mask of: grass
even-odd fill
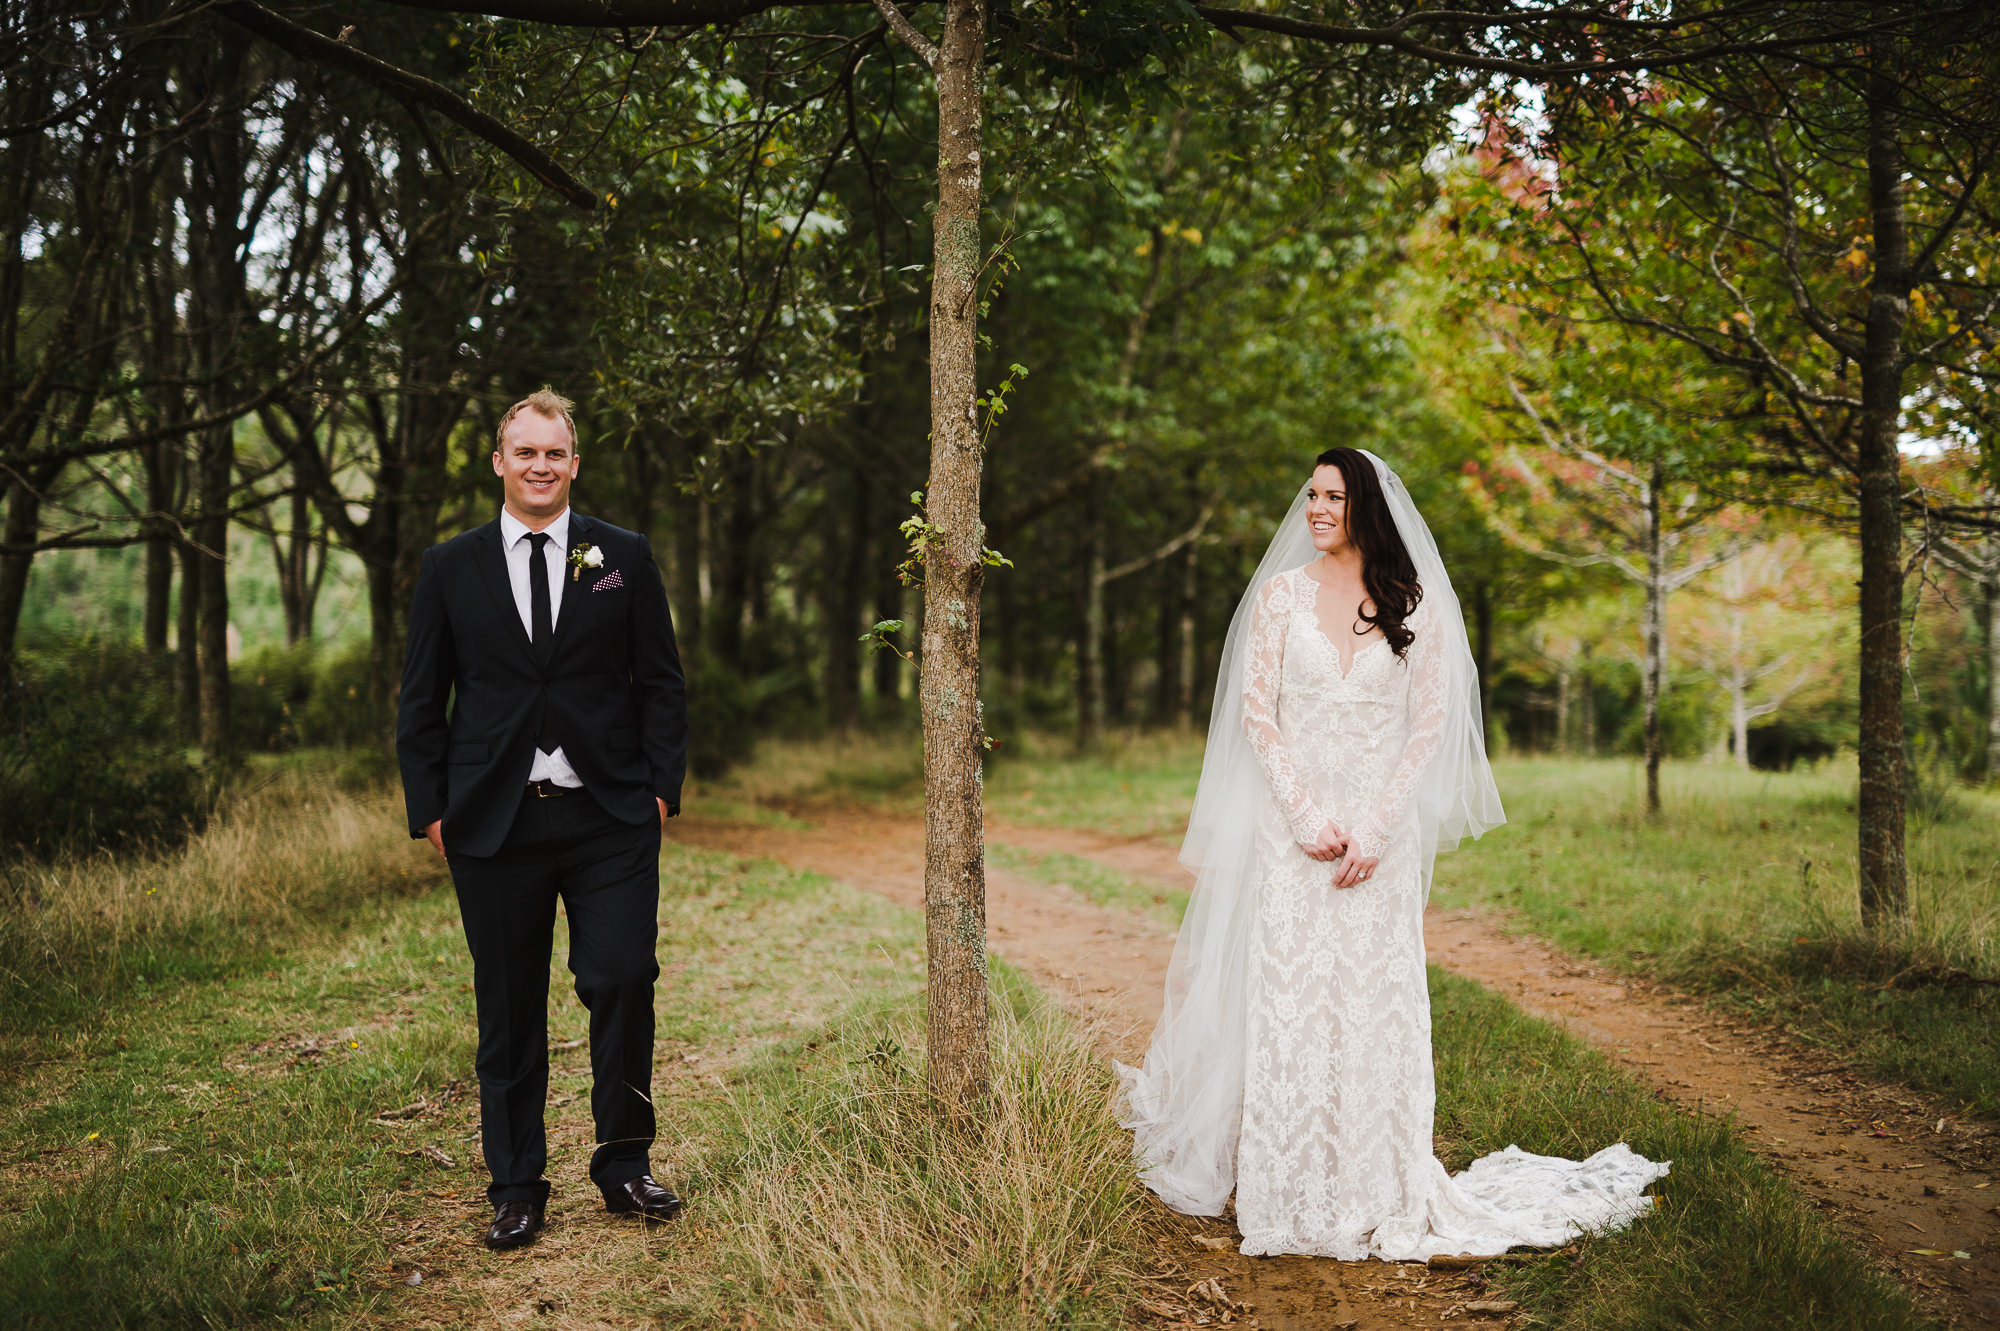
[[[1859,926],[1850,766],[1790,774],[1742,773],[1732,767],[1671,765],[1664,772],[1663,817],[1644,816],[1639,768],[1622,762],[1508,761],[1496,767],[1511,824],[1439,860],[1433,897],[1443,905],[1505,912],[1530,931],[1572,949],[1671,979],[1882,1075],[1941,1093],[1988,1117],[2000,1116],[2000,969],[2000,801],[1973,791],[1956,791],[1941,820],[1913,820],[1908,845],[1913,912],[1910,928],[1872,937]]]
[[[1579,1158],[1621,1139],[1651,1159],[1673,1161],[1672,1173],[1654,1187],[1656,1211],[1621,1233],[1584,1239],[1570,1252],[1486,1268],[1499,1293],[1515,1299],[1543,1325],[1556,1328],[1687,1329],[1755,1331],[1914,1328],[1927,1326],[1903,1292],[1844,1241],[1808,1202],[1746,1149],[1723,1120],[1676,1110],[1589,1048],[1471,981],[1431,968],[1440,1156],[1451,1170],[1513,1142],[1537,1153]]]
[[[1165,890],[1083,857],[1065,853],[1039,853],[1010,845],[988,841],[986,862],[993,867],[1019,874],[1050,885],[1071,889],[1098,905],[1150,915],[1169,929],[1177,927],[1186,909],[1190,893],[1181,889]]]
[[[0,1034],[19,1037],[88,1018],[107,998],[130,991],[145,995],[182,983],[229,974],[268,958],[301,933],[435,887],[444,877],[443,865],[425,843],[411,841],[402,826],[401,797],[378,788],[354,794],[340,788],[329,771],[290,765],[231,801],[205,834],[161,856],[83,856],[50,863],[0,865]]]
[[[664,851],[657,1099],[662,1132],[654,1163],[692,1202],[686,1222],[649,1232],[602,1215],[585,1172],[589,1137],[586,1051],[557,1051],[551,1096],[553,1226],[526,1255],[491,1255],[475,1242],[487,1216],[477,1146],[469,969],[448,889],[304,930],[282,959],[99,1001],[92,1023],[49,1032],[1,1084],[0,1301],[9,1327],[217,1327],[285,1320],[314,1325],[490,1324],[527,1315],[543,1325],[714,1325],[721,1314],[754,1308],[761,1324],[921,1326],[949,1306],[983,1327],[1116,1326],[1139,1237],[1140,1196],[1107,1113],[1109,1078],[1063,1024],[1014,984],[996,1034],[996,1123],[979,1143],[939,1141],[920,1088],[921,920],[912,912],[814,876],[671,846]],[[552,1043],[580,1038],[586,1014],[568,995],[560,933],[552,973]],[[347,842],[346,810],[327,809],[320,830],[330,847]],[[134,875],[184,873],[169,859],[131,868]],[[311,841],[311,817],[301,816],[292,841]]]
[[[834,1025],[809,1064],[767,1063],[732,1106],[733,1120],[713,1152],[706,1212],[727,1218],[712,1248],[701,1233],[672,1254],[721,1273],[670,1297],[661,1319],[667,1326],[747,1325],[860,1328],[1108,1328],[1121,1326],[1132,1299],[1150,1205],[1134,1181],[1128,1139],[1108,1113],[1113,1090],[1108,1069],[1079,1043],[1068,1023],[1026,988],[1005,982],[996,1011],[994,1087],[988,1118],[975,1137],[947,1129],[923,1088],[920,1023],[914,1003],[882,1009]]]
[[[1028,734],[988,757],[984,774],[984,802],[990,816],[1023,823],[1080,827],[1128,836],[1180,836],[1200,764],[1201,737],[1167,733],[1117,732],[1094,755],[1078,756],[1064,737]],[[920,736],[911,731],[764,741],[749,761],[692,793],[704,806],[738,810],[825,797],[913,812],[922,806],[922,752]]]
[[[491,1255],[475,1242],[486,1213],[477,1154],[469,972],[449,891],[391,872],[408,849],[389,805],[324,797],[217,828],[179,857],[79,868],[106,878],[50,886],[69,925],[47,933],[80,962],[91,1020],[42,1026],[0,1077],[0,1302],[12,1327],[216,1327],[284,1320],[316,1325],[610,1324],[1011,1328],[1120,1326],[1147,1243],[1148,1207],[1109,1112],[1110,1080],[1062,1018],[999,967],[994,1117],[977,1139],[944,1135],[921,1089],[922,927],[916,914],[812,875],[669,845],[663,856],[657,1166],[692,1202],[684,1222],[649,1232],[602,1215],[587,1179],[587,1061],[581,1049],[558,1050],[552,1088],[553,1226],[526,1254]],[[1441,1150],[1452,1167],[1505,1144],[1574,1156],[1619,1139],[1674,1164],[1658,1212],[1628,1231],[1490,1274],[1546,1326],[1917,1327],[1908,1303],[1714,1120],[1675,1112],[1593,1053],[1474,984],[1433,972]],[[1503,849],[1521,861],[1479,880],[1526,920],[1530,885],[1554,883],[1543,862],[1603,842],[1602,863],[1631,877],[1630,900],[1598,908],[1599,946],[1642,937],[1648,966],[1683,955],[1688,922],[1743,920],[1720,890],[1669,905],[1645,900],[1679,878],[1641,856],[1681,854],[1607,808],[1610,766],[1550,765],[1539,825],[1530,763],[1502,767],[1519,826],[1446,862],[1472,866]],[[1031,819],[1157,828],[1172,781],[1189,779],[1186,750],[1133,744],[1092,762],[1000,771],[994,784]],[[999,848],[1014,868],[1126,909],[1161,910],[1141,886],[1078,861]],[[770,759],[763,784],[731,793],[756,808],[775,791],[834,793],[846,755],[830,750],[816,773]],[[581,1037],[585,1015],[569,997],[558,938],[552,1042]],[[1742,792],[1682,792],[1709,822],[1745,818]],[[1833,783],[1800,795],[1799,835],[1824,837]],[[94,932],[81,895],[93,880],[119,885],[121,899]],[[291,902],[301,917],[270,922],[230,952],[228,928]],[[173,928],[153,926],[151,882],[182,885]],[[900,799],[892,762],[863,745],[876,799]],[[1563,810],[1594,789],[1598,822],[1571,834]],[[325,881],[231,883],[221,865],[247,872]],[[138,984],[152,954],[179,982]]]
[[[1090,829],[1115,835],[1179,837],[1184,829],[1199,771],[1202,737],[1171,732],[1122,732],[1109,736],[1099,752],[1077,757],[1064,739],[1025,736],[1011,757],[989,765],[985,783],[987,809],[998,818],[1020,822]]]

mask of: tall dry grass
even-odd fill
[[[380,900],[428,890],[444,879],[444,866],[425,843],[409,841],[398,800],[390,789],[349,794],[323,773],[290,768],[234,798],[204,834],[163,855],[99,854],[0,868],[0,1029],[28,1030],[70,1016],[115,992],[217,973],[249,956],[267,952],[316,922]]]
[[[804,1073],[789,1063],[745,1084],[726,1145],[712,1155],[700,1212],[724,1218],[715,1256],[723,1279],[692,1287],[666,1311],[668,1325],[734,1324],[750,1308],[762,1325],[900,1331],[965,1324],[996,1328],[1121,1326],[1131,1303],[1149,1208],[1131,1167],[1129,1139],[1111,1118],[1111,1076],[1059,1014],[1043,1010],[1020,1016],[996,1004],[994,1086],[989,1115],[978,1133],[963,1136],[947,1125],[923,1086],[921,1028],[909,1009],[845,1022]]]

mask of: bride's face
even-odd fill
[[[1347,519],[1346,481],[1339,467],[1324,465],[1315,468],[1308,492],[1306,514],[1314,547],[1325,554],[1339,554],[1350,548]]]

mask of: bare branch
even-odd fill
[[[1169,557],[1190,543],[1199,539],[1213,514],[1214,506],[1212,502],[1204,506],[1193,526],[1152,551],[1098,574],[1100,585],[1134,573]]]
[[[216,0],[215,9],[233,22],[308,63],[332,65],[402,97],[432,108],[517,161],[536,179],[582,210],[595,208],[597,197],[536,144],[435,81],[388,63],[276,14],[251,0]]]

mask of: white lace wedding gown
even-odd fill
[[[1236,1214],[1245,1253],[1422,1260],[1439,1253],[1497,1254],[1515,1246],[1556,1247],[1582,1232],[1618,1228],[1651,1209],[1642,1189],[1669,1170],[1618,1143],[1580,1162],[1536,1156],[1511,1146],[1450,1177],[1433,1155],[1434,1086],[1422,924],[1426,875],[1413,802],[1422,772],[1435,749],[1446,699],[1445,676],[1425,605],[1409,621],[1415,638],[1401,659],[1379,635],[1360,647],[1345,671],[1316,613],[1317,583],[1300,569],[1274,577],[1258,591],[1244,673],[1244,724],[1275,797],[1258,829],[1242,1120],[1236,1162]],[[1371,880],[1347,890],[1330,887],[1335,865],[1307,859],[1298,843],[1315,840],[1328,817],[1350,834],[1353,852],[1380,858]]]

